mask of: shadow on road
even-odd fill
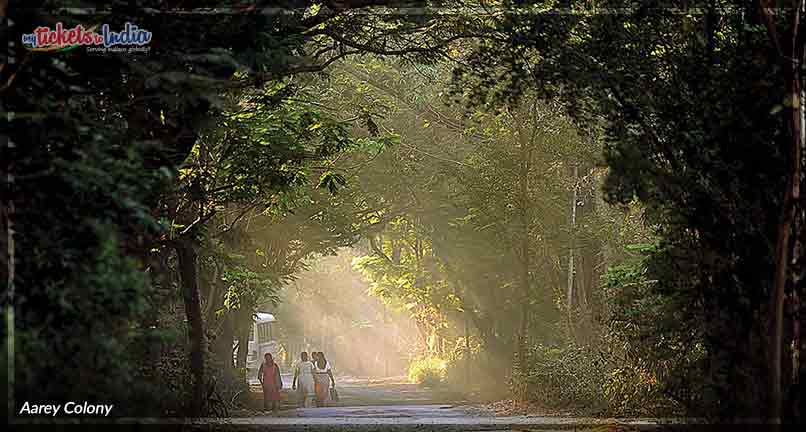
[[[620,431],[655,428],[655,423],[646,421],[560,417],[516,416],[496,417],[494,412],[471,402],[466,395],[440,388],[427,388],[406,382],[405,377],[375,378],[341,377],[337,378],[337,388],[340,394],[340,401],[332,406],[317,408],[298,408],[289,384],[292,377],[283,375],[285,386],[283,409],[276,415],[260,411],[249,411],[235,412],[232,419],[201,419],[195,422],[195,426],[216,430],[305,431],[465,431],[526,431],[575,430]],[[261,401],[262,395],[259,386],[254,386],[252,396],[256,403]]]

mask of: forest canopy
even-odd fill
[[[287,359],[320,343],[350,372],[390,375],[390,367],[421,383],[600,416],[682,416],[715,419],[762,418],[771,421],[801,421],[802,353],[800,298],[804,296],[804,84],[806,33],[805,1],[385,1],[183,2],[161,1],[63,2],[39,0],[2,2],[8,46],[0,75],[4,128],[3,254],[7,265],[4,330],[11,414],[22,401],[104,400],[121,406],[115,416],[206,416],[212,412],[207,388],[214,382],[228,401],[249,388],[249,340],[256,312],[270,311],[279,318],[276,337]],[[37,27],[56,26],[138,25],[153,35],[144,53],[96,54],[82,47],[56,52],[33,51],[19,42]],[[357,354],[375,357],[375,363],[356,361]]]

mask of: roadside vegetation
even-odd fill
[[[248,388],[246,344],[255,311],[272,310],[284,324],[278,334],[290,354],[303,349],[297,341],[333,339],[327,350],[347,372],[407,375],[412,382],[590,415],[800,419],[804,342],[798,335],[805,292],[803,63],[806,32],[802,0],[788,2],[774,14],[754,1],[631,2],[629,13],[597,13],[587,10],[624,10],[625,2],[606,0],[580,5],[557,2],[407,2],[424,8],[456,6],[457,14],[397,13],[398,1],[298,1],[283,14],[260,13],[266,1],[221,14],[144,13],[125,2],[83,2],[112,14],[79,16],[48,0],[7,8],[9,41],[42,25],[135,22],[153,32],[156,42],[146,56],[91,55],[85,52],[33,53],[16,44],[1,72],[2,109],[10,115],[3,161],[8,194],[2,206],[8,267],[5,336],[13,334],[13,400],[99,400],[116,404],[120,416],[200,416],[213,414],[210,386],[225,403]],[[148,0],[138,4],[166,13],[176,2]],[[184,2],[181,7],[207,7],[209,2]]]

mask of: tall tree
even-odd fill
[[[116,29],[130,21],[153,34],[148,55],[94,55],[80,48],[57,53],[28,52],[19,42],[8,48],[15,61],[2,69],[3,110],[14,113],[10,126],[11,160],[18,161],[7,170],[15,179],[14,203],[36,195],[43,199],[8,217],[17,225],[20,242],[39,252],[41,268],[57,267],[45,272],[32,267],[16,273],[29,295],[14,297],[15,305],[37,305],[45,310],[74,310],[64,298],[46,293],[78,293],[80,284],[71,282],[78,274],[95,274],[78,263],[101,263],[85,257],[102,244],[123,244],[103,256],[109,266],[132,267],[129,256],[144,263],[154,240],[162,233],[149,214],[159,213],[159,197],[177,173],[177,168],[188,159],[210,117],[222,110],[222,93],[258,87],[295,74],[320,71],[338,59],[370,50],[382,54],[424,57],[441,53],[447,41],[457,37],[453,30],[471,23],[463,17],[447,20],[390,13],[368,14],[364,7],[398,5],[393,1],[362,0],[343,2],[284,2],[282,13],[265,13],[264,9],[278,11],[276,2],[261,1],[210,11],[219,3],[148,0],[134,6],[128,1],[82,3],[87,9],[65,9],[60,2],[41,0],[33,2],[10,2],[7,16],[14,25],[4,29],[9,40],[17,41],[37,27],[62,23],[68,28],[80,24],[87,28],[102,22]],[[197,283],[196,231],[213,213],[200,205],[186,213],[185,235],[175,239],[183,276],[193,343],[191,358],[194,370],[200,370],[203,333]],[[26,216],[54,211],[48,203],[51,182],[61,185],[61,197],[80,196],[92,201],[91,194],[103,193],[108,199],[93,201],[101,207],[87,214],[68,210],[70,202],[62,213],[75,215],[80,222],[54,224],[59,234],[53,237],[79,246],[74,260],[62,260],[63,248],[46,246],[49,240],[18,220],[34,220]],[[98,287],[111,295],[123,289],[122,303],[132,307],[120,315],[121,325],[139,311],[138,302],[128,300],[142,298],[148,288],[134,275],[124,283],[102,282]],[[15,382],[18,389],[51,388],[38,386],[48,362],[26,361],[31,372]],[[20,345],[18,360],[66,358],[68,354],[46,355],[31,338],[31,345]],[[202,414],[203,371],[198,371],[189,414]],[[49,323],[21,317],[17,322],[21,332],[56,331]],[[115,216],[102,210],[104,202],[121,211]],[[60,175],[74,169],[74,181],[60,181]],[[121,168],[105,176],[100,167],[114,166]],[[71,322],[89,326],[88,314]],[[93,376],[92,368],[76,364],[77,368]],[[96,179],[97,186],[82,183],[81,178]],[[123,336],[109,335],[111,341],[125,340]],[[98,15],[85,15],[86,10],[98,11]],[[383,28],[373,25],[378,21],[384,22]],[[83,170],[93,174],[82,177]]]
[[[457,72],[463,84],[476,83],[478,98],[489,96],[487,81],[498,79],[501,84],[491,92],[509,99],[525,88],[561,96],[581,125],[603,122],[606,141],[605,157],[611,171],[605,186],[611,202],[628,203],[636,196],[647,208],[647,214],[664,241],[649,264],[659,294],[680,307],[674,311],[682,334],[701,334],[683,339],[684,346],[704,345],[706,358],[699,373],[673,385],[691,398],[686,404],[694,413],[731,416],[738,412],[776,419],[779,377],[788,389],[789,378],[782,377],[778,369],[792,363],[792,351],[784,359],[773,354],[791,344],[780,339],[779,325],[794,318],[780,315],[783,298],[803,289],[784,268],[792,242],[803,235],[791,225],[794,185],[804,182],[794,144],[796,127],[791,59],[802,62],[802,26],[794,7],[782,9],[771,30],[764,26],[766,12],[756,2],[705,1],[686,4],[688,8],[699,7],[700,13],[676,14],[665,8],[674,2],[643,1],[629,14],[529,14],[519,5],[509,2],[491,38],[508,46],[481,41],[467,67]],[[776,49],[774,41],[787,34],[786,48]],[[620,7],[622,2],[602,1],[596,7]],[[531,5],[551,5],[545,2],[527,2]],[[789,59],[782,68],[781,53]]]

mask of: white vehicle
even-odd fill
[[[270,353],[274,356],[276,361],[281,361],[278,357],[280,346],[274,338],[273,323],[277,321],[272,314],[263,312],[258,312],[248,341],[247,368],[247,377],[250,382],[257,382],[257,373],[265,353]],[[237,362],[237,351],[233,353]]]

